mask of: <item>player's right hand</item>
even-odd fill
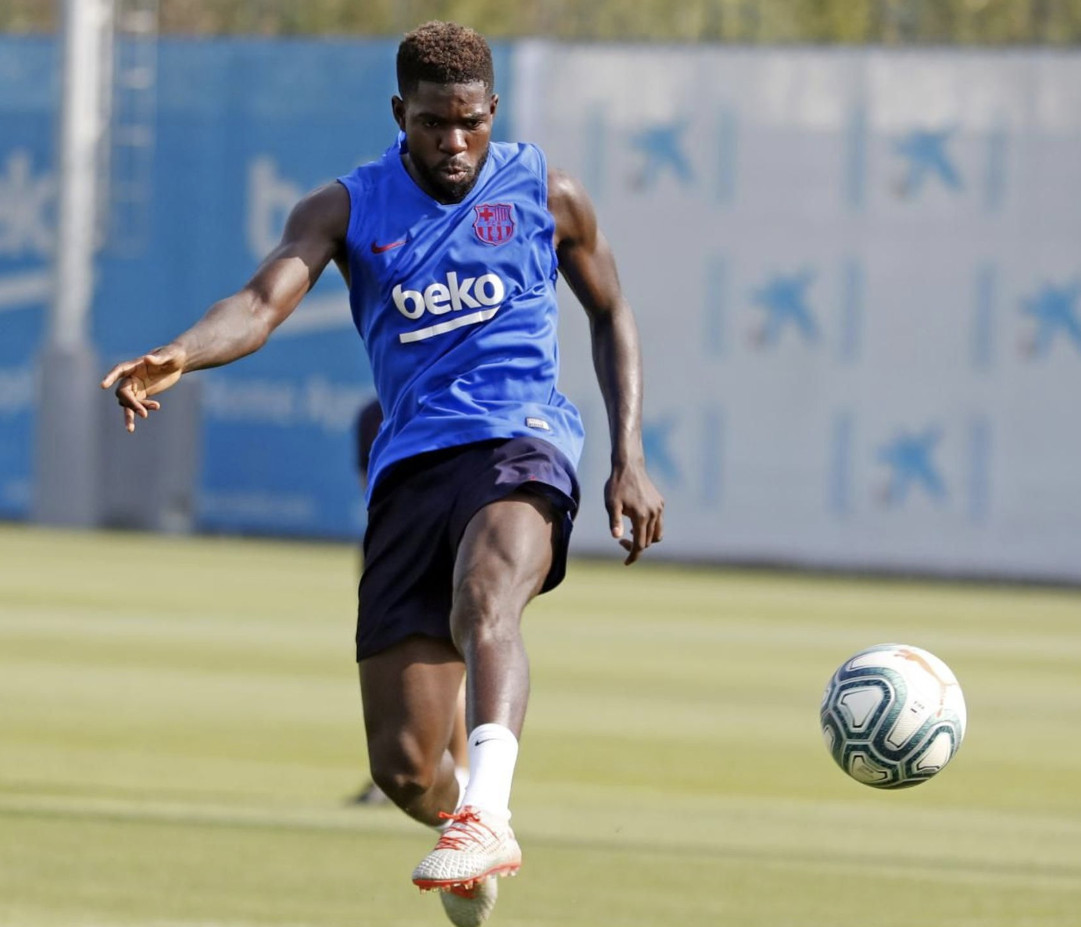
[[[150,398],[174,385],[180,378],[184,370],[184,351],[175,345],[168,345],[137,358],[117,364],[102,380],[101,387],[106,390],[116,384],[115,393],[119,404],[123,408],[126,431],[133,432],[135,428],[135,416],[147,418],[150,411],[160,410],[160,403]]]

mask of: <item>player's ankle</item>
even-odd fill
[[[477,726],[469,735],[470,777],[461,802],[462,807],[469,806],[499,817],[510,818],[509,802],[514,770],[518,752],[518,740],[514,733],[503,725],[488,723]]]
[[[462,766],[455,766],[455,777],[459,787],[458,798],[454,809],[456,812],[462,808],[464,804],[465,796],[470,776],[468,767]]]

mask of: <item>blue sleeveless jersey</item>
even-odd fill
[[[385,419],[372,448],[368,493],[391,464],[423,452],[496,438],[531,436],[546,439],[577,466],[584,434],[578,410],[558,391],[557,303],[555,292],[557,264],[553,241],[554,221],[547,207],[547,167],[543,153],[533,145],[493,143],[476,184],[462,203],[440,204],[416,185],[401,161],[404,134],[380,158],[338,179],[350,194],[351,212],[346,242],[353,321],[366,345]]]

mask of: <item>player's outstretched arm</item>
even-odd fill
[[[566,173],[551,169],[548,180],[548,206],[555,219],[555,241],[560,270],[589,317],[594,365],[607,411],[610,429],[612,470],[604,491],[612,534],[628,552],[625,563],[634,563],[645,548],[662,539],[664,501],[646,472],[641,432],[642,368],[637,329],[632,312],[622,292],[612,251],[598,226],[593,205],[583,187]],[[631,523],[631,539],[624,538],[624,517]]]
[[[104,390],[116,386],[116,398],[123,409],[126,429],[134,432],[136,416],[144,418],[161,407],[152,397],[171,387],[187,372],[227,364],[260,348],[272,332],[290,315],[332,259],[340,259],[349,219],[350,202],[347,191],[336,182],[315,190],[296,205],[289,217],[279,245],[269,254],[246,285],[236,293],[214,304],[198,322],[166,345],[115,366],[102,380]]]

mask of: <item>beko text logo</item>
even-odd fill
[[[489,273],[476,277],[459,278],[456,272],[450,271],[444,280],[431,283],[422,290],[405,289],[400,283],[392,291],[393,301],[399,312],[408,320],[419,320],[426,314],[441,316],[456,313],[453,317],[433,325],[399,334],[400,343],[409,343],[424,340],[454,329],[486,321],[497,313],[506,294],[505,284],[497,274]],[[464,310],[476,310],[459,315]]]

